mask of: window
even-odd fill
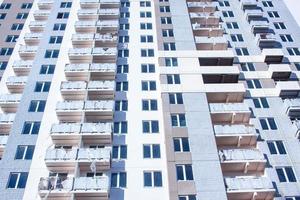
[[[175,43],[171,42],[172,43],[163,43],[164,50],[167,51],[175,51],[176,49]]]
[[[117,146],[113,146],[112,154],[112,158],[115,159],[126,159],[127,157],[127,146],[125,145],[119,145]]]
[[[35,121],[35,122],[26,121],[25,123],[24,121],[22,132],[22,134],[30,134],[28,135],[32,134],[32,135],[40,133],[39,132],[40,126],[40,122]]]
[[[130,13],[128,12],[121,12],[120,14],[120,18],[129,18],[130,17]]]
[[[0,70],[5,70],[7,66],[8,62],[4,61],[0,61]]]
[[[57,19],[67,19],[69,16],[69,12],[59,12],[57,15]]]
[[[229,35],[231,36],[231,40],[234,42],[243,42],[244,41],[242,35],[243,34],[231,34],[233,35]]]
[[[280,182],[296,182],[296,178],[293,170],[292,167],[280,167],[276,168],[276,171]]]
[[[157,106],[158,108],[157,104],[157,100],[151,99],[147,100],[142,100],[142,110],[145,111],[156,111],[158,109]]]
[[[34,145],[18,145],[17,148],[15,156],[15,159],[27,160],[31,160],[32,159],[35,147]]]
[[[178,63],[177,58],[165,58],[165,65],[168,67],[177,67],[178,65]]]
[[[62,23],[58,23],[54,24],[53,30],[56,31],[64,31],[66,27],[66,24]]]
[[[0,53],[0,55],[4,56],[8,56],[12,54],[13,50],[13,48],[1,48]]]
[[[180,75],[178,74],[174,74],[170,75],[167,75],[167,84],[180,84]]]
[[[21,5],[21,9],[31,9],[32,7],[32,3],[24,3]]]
[[[295,196],[293,197],[286,197],[285,200],[300,200],[300,196]]]
[[[263,6],[266,7],[273,7],[273,5],[272,1],[262,1]]]
[[[5,41],[8,42],[16,42],[16,41],[19,37],[19,35],[8,35]]]
[[[182,93],[170,93],[169,96],[169,103],[172,104],[183,104],[183,100]]]
[[[269,108],[269,105],[266,98],[253,98],[253,101],[255,108]]]
[[[120,100],[122,101],[119,100],[117,101],[115,101],[115,111],[127,111],[128,109],[128,101],[126,100]]]
[[[140,38],[141,43],[152,43],[153,41],[153,36],[151,35],[141,35]]]
[[[115,134],[127,134],[127,130],[128,124],[127,126],[127,121],[123,121],[119,122],[114,122],[114,130],[113,130]]]
[[[40,74],[54,74],[55,66],[56,65],[42,65],[40,70]]]
[[[140,25],[140,29],[143,30],[152,30],[152,23],[141,23]]]
[[[141,64],[141,72],[144,73],[155,73],[155,65],[153,64]]]
[[[72,2],[61,2],[60,8],[71,8],[72,4]]]
[[[16,24],[12,24],[11,30],[22,30],[24,25],[25,24],[19,23],[14,23]]]
[[[129,50],[127,49],[121,49],[123,50],[118,50],[118,57],[120,58],[129,57]]]
[[[180,200],[196,200],[196,195],[185,195],[183,196],[181,195],[177,198]]]
[[[142,91],[155,91],[156,89],[156,82],[154,81],[142,81]]]
[[[177,180],[193,180],[193,178],[192,165],[188,164],[184,164],[186,165],[176,165]]]
[[[116,91],[128,91],[128,82],[126,81],[122,81],[124,82],[116,82]]]
[[[160,145],[158,144],[147,144],[143,145],[143,158],[159,158],[161,157],[160,152]]]
[[[240,56],[245,56],[249,55],[248,49],[244,47],[240,47],[242,48],[235,48],[236,54]]]
[[[162,173],[159,171],[147,171],[149,172],[144,172],[144,187],[162,187]]]
[[[184,127],[186,126],[186,122],[185,115],[183,114],[171,114],[171,121],[172,127]]]
[[[123,23],[119,25],[119,29],[122,30],[129,30],[130,26],[128,23]]]
[[[267,141],[267,143],[269,150],[271,154],[286,154],[286,152],[283,142],[278,140],[279,141]]]
[[[161,24],[172,24],[172,22],[171,17],[161,17]]]
[[[152,120],[148,121],[142,121],[143,131],[143,133],[158,133],[159,131],[159,124],[157,120]]]
[[[140,3],[140,7],[151,7],[151,2],[149,1],[141,1]]]
[[[46,102],[45,100],[32,100],[30,103],[29,110],[27,111],[32,112],[43,112],[45,108]]]
[[[243,71],[255,71],[255,67],[254,67],[253,63],[241,63],[242,72]]]
[[[219,2],[220,7],[229,7],[230,6],[229,1],[222,1],[224,2],[220,1]]]
[[[111,174],[111,187],[114,188],[125,188],[127,184],[127,176],[126,172],[115,172]]]
[[[182,137],[184,138],[175,138],[173,139],[174,151],[177,152],[189,152],[190,150],[188,138]]]
[[[259,80],[257,79],[254,79],[250,80],[246,80],[247,85],[249,89],[257,88],[255,89],[259,88],[262,88],[262,86]]]
[[[169,0],[159,0],[159,2],[169,2]]]
[[[11,3],[3,3],[0,5],[0,9],[10,9],[11,7]]]
[[[289,55],[294,56],[299,56],[300,54],[300,52],[298,48],[293,47],[289,47],[288,49],[287,47],[287,50],[289,54]]]
[[[46,50],[45,53],[44,57],[47,58],[58,58],[59,52],[59,50]]]
[[[130,7],[130,2],[121,2],[121,7]]]
[[[170,12],[170,7],[168,6],[161,6],[160,7],[159,6],[160,12],[165,13]]]
[[[151,18],[152,17],[152,13],[149,11],[141,11],[140,13],[140,17],[143,18]]]
[[[126,63],[126,65],[118,65],[117,68],[117,73],[124,73],[124,74],[129,72],[129,67]]]
[[[228,17],[234,17],[234,15],[233,11],[222,11],[223,16],[227,18]]]
[[[162,36],[165,37],[174,37],[173,29],[163,29],[162,32]]]
[[[20,188],[25,188],[27,180],[28,174],[28,172],[11,172],[9,176],[8,182],[7,184],[7,188],[15,188],[13,189]]]
[[[277,130],[277,126],[275,121],[274,118],[261,118],[259,119],[262,129],[265,130]]]
[[[154,57],[154,49],[141,49],[141,57]]]
[[[129,41],[129,36],[119,36],[119,43],[128,43]]]
[[[51,36],[49,40],[49,43],[52,44],[58,44],[62,43],[63,36]]]
[[[274,22],[274,25],[275,29],[286,29],[286,27],[284,23],[282,22]]]
[[[49,92],[51,84],[51,82],[36,82],[35,88],[34,91],[37,92]]]
[[[6,15],[6,13],[0,13],[0,20],[5,19]]]
[[[293,42],[294,41],[291,35],[289,34],[281,34],[280,37],[283,42]]]
[[[279,18],[280,17],[277,11],[269,11],[267,12],[269,16],[269,17],[274,18]]]
[[[238,23],[236,22],[227,22],[226,25],[228,29],[239,29]]]
[[[26,19],[28,17],[28,13],[18,13],[16,17],[16,19]]]

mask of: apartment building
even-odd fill
[[[1,43],[0,59],[5,65],[0,85],[0,199],[101,200],[157,199],[164,200],[300,200],[300,121],[299,81],[300,59],[300,29],[283,0],[134,0],[38,0],[30,2],[23,0],[8,0],[1,3],[0,21],[3,36]]]

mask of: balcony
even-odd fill
[[[261,34],[257,34],[256,37],[257,45],[261,48],[271,48],[275,46],[276,44],[276,38],[274,34],[270,33],[263,33]]]
[[[95,8],[99,8],[100,4],[100,0],[80,0],[80,4],[81,8],[88,9]]]
[[[296,129],[296,135],[295,133],[296,138],[300,139],[300,122],[298,120],[294,120],[293,122],[292,120],[293,125]]]
[[[218,147],[231,146],[241,147],[242,146],[255,146],[257,142],[257,134],[254,126],[240,125],[214,125],[214,130],[216,138],[216,142],[218,146]]]
[[[210,13],[208,12],[212,13],[216,11],[216,6],[217,8],[216,4],[209,2],[187,2],[188,11],[191,12],[205,12]]]
[[[265,57],[264,62],[266,62],[268,64],[278,64],[282,62],[284,55],[283,51],[281,50],[283,49],[278,49],[272,48],[274,49],[268,49],[266,48],[262,50],[262,55]]]
[[[83,148],[66,150],[62,148],[60,149],[48,149],[45,157],[45,161],[47,168],[51,171],[72,171],[77,167],[77,163],[81,170],[86,171],[90,171],[90,167],[92,163],[95,163],[97,171],[101,170],[106,170],[110,169],[110,149],[102,148],[93,149],[91,148]]]
[[[246,90],[243,84],[241,83],[227,83],[225,84],[206,84],[204,85],[206,94],[207,94],[207,99],[209,103],[222,103],[227,102],[225,103],[234,102],[242,102],[244,98],[246,91]]]
[[[195,37],[196,46],[197,50],[227,50],[228,45],[228,41],[224,38],[226,37]]]
[[[230,172],[234,172],[251,173],[255,172],[255,173],[259,172],[261,173],[265,170],[266,161],[262,153],[257,149],[225,149],[223,150],[219,150],[219,155],[221,163],[221,166],[223,173]]]
[[[93,47],[95,44],[95,47],[101,46],[102,47],[111,47],[117,45],[118,40],[117,36],[115,36],[111,34],[74,34],[72,37],[72,43],[74,47]]]
[[[245,10],[245,14],[246,18],[247,21],[254,20],[259,20],[263,18],[263,12],[259,9],[253,9],[249,10]]]
[[[104,120],[113,120],[114,101],[65,101],[63,102],[58,102],[56,108],[56,112],[59,119],[59,120],[64,121],[73,121],[80,122],[83,116],[87,121]]]
[[[38,48],[38,46],[31,46],[24,45],[20,46],[20,47],[18,52],[20,57],[24,60],[33,60],[37,52]]]
[[[9,136],[4,135],[0,135],[0,158],[2,158],[4,152],[7,142]]]
[[[299,96],[300,88],[298,81],[278,81],[280,82],[276,82],[276,86],[275,87],[278,94],[278,96],[286,98],[298,97]]]
[[[275,80],[275,81],[284,80],[288,80],[290,76],[292,71],[289,64],[270,64],[268,69],[269,75],[269,77]]]
[[[243,10],[248,9],[252,9],[257,7],[257,1],[255,0],[240,0],[241,3],[241,7]]]
[[[46,10],[51,9],[51,8],[53,4],[53,0],[39,0],[38,4],[38,8],[41,10]]]
[[[27,76],[10,76],[9,78],[8,76],[6,83],[8,90],[12,93],[22,93],[23,90],[26,84],[27,80]]]
[[[84,81],[72,81],[68,82],[62,82],[61,87],[61,92],[65,100],[83,100],[87,92],[90,100],[112,99],[113,99],[114,95],[115,82],[113,81],[91,81],[87,83]]]
[[[194,23],[192,25],[193,32],[195,36],[199,36],[214,37],[219,37],[223,36],[224,30],[221,24],[215,25],[210,25]]]
[[[65,68],[65,74],[67,79],[70,80],[87,80],[96,80],[94,79],[101,80],[114,80],[115,78],[116,69],[116,65],[111,63],[106,63],[100,64],[74,64],[66,65]]]
[[[31,21],[29,25],[29,28],[31,32],[42,32],[44,30],[46,23],[47,22],[39,21]]]
[[[250,23],[251,29],[253,34],[262,33],[267,33],[269,29],[269,22],[265,21],[251,21]]]
[[[38,10],[34,11],[33,15],[35,20],[38,21],[43,21],[47,20],[50,14],[50,11],[42,10]]]
[[[45,198],[58,200],[65,199],[70,199],[73,193],[76,199],[94,199],[109,200],[109,178],[106,176],[102,176],[100,177],[77,177],[73,178],[69,177],[51,177],[41,178],[38,186],[39,194],[41,198]]]
[[[213,14],[215,13],[208,13],[198,12],[196,13],[192,12],[191,14],[190,12],[191,23],[194,24],[194,23],[203,24],[215,25],[215,26],[219,25],[220,21],[220,18],[217,16]]]
[[[81,8],[98,8],[100,4],[102,8],[118,8],[120,5],[120,1],[118,0],[80,0],[80,4]]]
[[[14,62],[12,67],[14,71],[17,76],[24,76],[28,75],[32,67],[33,63],[33,61],[25,61],[21,60],[18,60],[14,61]]]
[[[284,104],[284,109],[287,115],[291,118],[299,118],[300,116],[300,99],[294,98],[296,99],[285,99],[283,100]]]
[[[98,20],[99,18],[103,20],[104,19],[118,19],[119,17],[119,9],[80,9],[82,10],[78,10],[77,15],[79,20]]]
[[[233,178],[225,178],[225,185],[227,193],[228,200],[249,200],[258,199],[269,200],[273,200],[275,192],[275,190],[272,183],[270,179],[266,177],[237,177]]]
[[[21,99],[22,95],[23,94],[4,94],[0,95],[0,106],[3,112],[10,113],[16,113],[17,109]]]
[[[13,113],[9,113],[5,114],[0,114],[0,131],[1,133],[5,133],[9,134],[10,130],[15,118],[15,114]]]
[[[97,30],[99,33],[116,32],[118,31],[119,27],[119,21],[117,20],[103,20],[103,21],[101,20],[96,22]]]
[[[81,141],[85,144],[111,144],[112,142],[112,123],[64,123],[60,124],[54,124],[51,129],[51,133],[52,141],[56,144],[60,145],[67,144],[78,145]]]
[[[34,46],[39,44],[41,37],[42,39],[42,34],[40,33],[26,33],[24,37],[25,44],[27,45]]]
[[[94,33],[96,30],[96,21],[76,21],[75,24],[75,28],[76,32],[81,33]]]
[[[117,55],[117,48],[100,48],[96,47],[98,48],[80,48],[70,49],[69,52],[69,58],[72,63],[83,63],[87,62],[89,63],[93,62],[98,63],[104,63],[108,62],[112,63],[116,61]]]

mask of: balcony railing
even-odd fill
[[[300,116],[300,99],[294,98],[296,99],[285,99],[284,102],[284,106],[286,114],[291,118],[299,118]]]
[[[39,0],[38,3],[38,8],[42,10],[45,9],[50,9],[52,7],[53,1],[54,0]]]
[[[9,113],[5,114],[0,114],[0,132],[2,133],[6,133],[8,134],[10,130],[15,118],[15,114],[13,113]]]
[[[30,31],[33,32],[40,32],[44,30],[46,23],[47,22],[41,21],[31,21],[29,25]]]
[[[22,95],[23,94],[4,94],[0,95],[0,105],[1,109],[5,112],[16,112],[18,105],[20,102]]]
[[[27,76],[11,76],[7,78],[6,84],[9,91],[13,93],[21,93],[23,90],[27,82]]]
[[[196,35],[195,39],[197,50],[226,50],[228,46],[228,42],[225,37],[197,37]]]

